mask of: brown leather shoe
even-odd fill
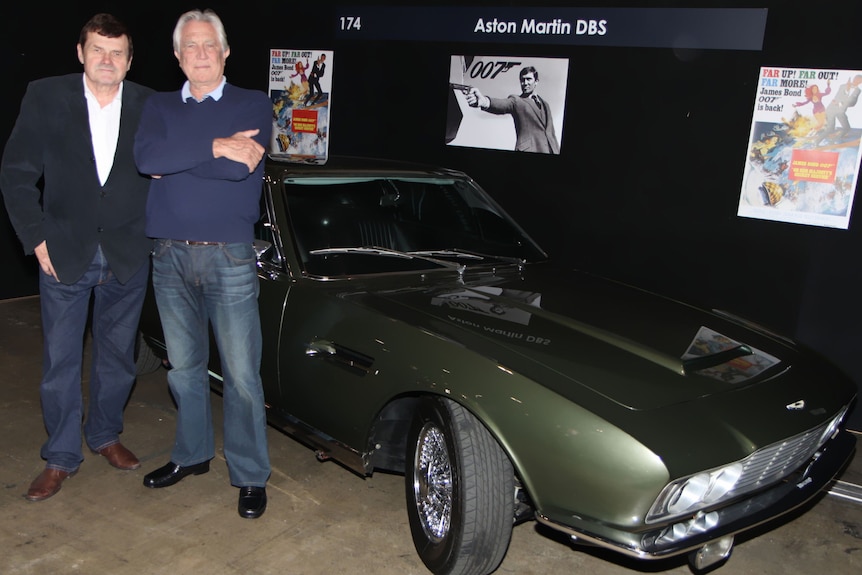
[[[31,484],[25,497],[31,501],[42,501],[56,494],[61,488],[63,481],[77,472],[76,471],[68,472],[52,468],[45,468],[35,480]]]
[[[133,470],[140,467],[140,462],[134,454],[120,443],[115,443],[98,451],[98,454],[106,458],[110,464],[116,468],[123,470]]]

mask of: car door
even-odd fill
[[[261,363],[261,374],[267,405],[279,405],[281,393],[279,385],[279,348],[281,341],[285,304],[291,283],[284,252],[284,246],[278,235],[276,207],[273,202],[273,186],[269,181],[265,181],[261,197],[261,216],[255,227],[255,248],[257,253],[260,290],[258,299],[263,343]]]

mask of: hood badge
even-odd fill
[[[799,400],[797,401],[786,405],[786,409],[792,411],[800,410],[804,409],[805,405],[805,401],[803,400]]]

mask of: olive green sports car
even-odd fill
[[[403,472],[410,526],[417,553],[434,575],[486,575],[501,565],[515,524],[531,519],[570,535],[575,543],[600,546],[644,560],[687,554],[695,570],[715,566],[729,557],[734,535],[796,508],[826,488],[852,455],[856,440],[841,424],[855,399],[856,385],[829,364],[785,338],[724,311],[702,309],[572,269],[554,266],[542,249],[469,176],[454,170],[366,159],[332,158],[324,166],[267,161],[256,244],[259,259],[260,303],[264,341],[262,372],[271,423],[313,447],[320,459],[335,459],[364,477],[378,470]],[[142,318],[143,362],[154,357],[168,361],[155,303],[149,298]],[[211,365],[214,389],[219,390],[219,360],[214,344]]]

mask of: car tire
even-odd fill
[[[135,344],[135,361],[136,375],[140,376],[149,374],[158,370],[163,364],[161,358],[159,358],[146,342],[143,337],[143,335],[139,330]]]
[[[462,406],[446,398],[429,397],[422,400],[414,416],[408,438],[406,475],[405,480],[408,517],[414,544],[423,563],[434,575],[486,575],[495,571],[502,561],[510,544],[514,515],[514,477],[512,464],[500,446],[478,419]]]

